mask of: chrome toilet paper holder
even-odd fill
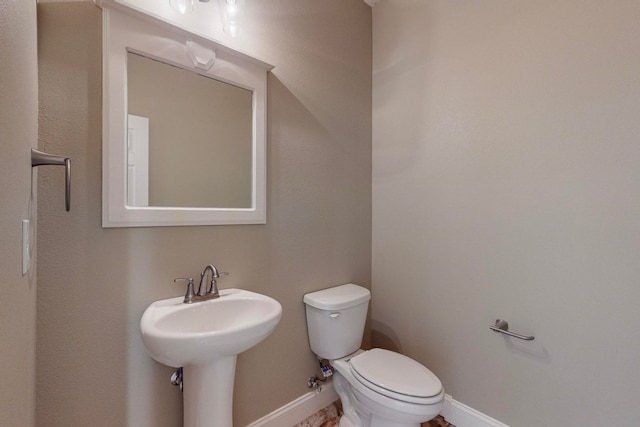
[[[509,326],[507,321],[499,319],[497,319],[494,325],[490,325],[489,328],[493,331],[501,333],[510,336],[523,340],[530,341],[536,338],[533,336],[528,336],[516,333],[509,331]]]

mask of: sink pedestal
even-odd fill
[[[275,300],[267,296],[240,289],[222,289],[219,298],[188,304],[183,303],[184,297],[177,297],[154,302],[147,307],[140,321],[141,337],[146,350],[153,359],[168,366],[183,368],[183,385],[184,427],[232,427],[232,406],[235,371],[237,355],[255,346],[271,334],[281,318],[282,306]]]
[[[203,364],[183,366],[183,389],[184,427],[232,427],[232,408],[235,368],[237,356],[226,356],[210,360]]]

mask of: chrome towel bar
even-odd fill
[[[65,166],[65,202],[66,212],[70,211],[70,175],[71,171],[70,158],[67,157],[54,155],[42,152],[32,148],[31,151],[31,163],[32,167],[35,167],[43,165],[60,165]]]
[[[515,333],[508,330],[509,326],[507,321],[499,319],[497,319],[494,325],[489,326],[490,330],[497,332],[520,339],[528,341],[534,340],[536,338],[533,336],[527,336]]]

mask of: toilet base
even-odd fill
[[[406,411],[401,411],[383,406],[364,395],[351,387],[348,380],[336,369],[333,377],[334,387],[340,398],[343,408],[344,414],[340,419],[339,427],[420,427],[422,423],[430,420],[438,416],[444,405],[444,400],[440,403],[421,407],[419,414]]]
[[[355,424],[350,421],[344,416],[342,416],[339,421],[339,427],[357,427]]]

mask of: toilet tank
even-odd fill
[[[358,350],[361,346],[366,320],[368,304],[371,297],[369,289],[353,284],[346,284],[306,294],[303,300],[306,306],[306,315],[309,340],[311,349],[319,358],[333,360],[346,356]]]

